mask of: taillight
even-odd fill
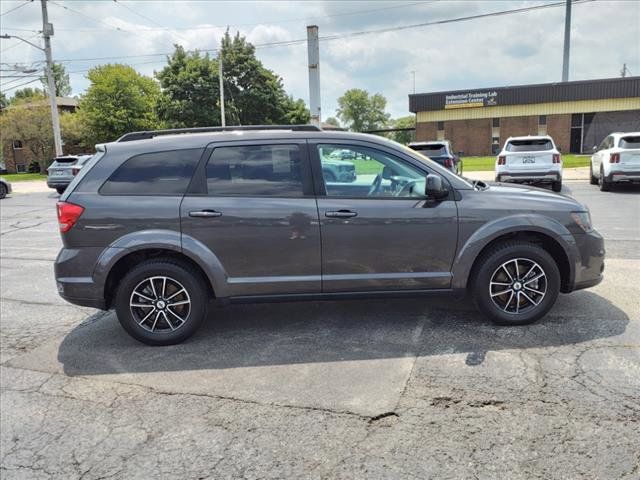
[[[62,233],[66,233],[72,228],[84,211],[83,207],[78,205],[66,202],[57,202],[57,211],[59,228]]]
[[[618,153],[611,153],[610,156],[609,163],[620,163],[620,154]]]
[[[561,155],[559,154],[553,154],[552,162],[555,164],[560,164],[561,162]]]
[[[505,165],[506,163],[506,156],[498,156],[498,165]]]
[[[448,158],[444,160],[444,166],[447,168],[451,168],[453,167],[453,163],[452,159]]]

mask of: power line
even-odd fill
[[[418,28],[473,20],[490,17],[521,13],[529,11],[560,7],[565,5],[564,0],[559,2],[536,5],[514,9],[498,11],[468,16],[433,21],[416,24],[396,26],[363,31],[329,35],[319,37],[323,41],[331,41],[346,38]],[[156,53],[133,55],[86,58],[76,58],[57,60],[60,63],[66,63],[86,61],[113,60],[132,58],[140,58],[158,56],[168,56],[172,53],[162,52],[164,53]],[[305,38],[253,45],[256,49],[277,47],[282,46],[290,46],[305,43],[307,38]],[[573,0],[574,5],[594,2],[599,0]],[[192,49],[189,51],[210,52],[217,52],[219,49]]]
[[[172,29],[165,27],[156,21],[149,17],[140,13],[123,3],[117,0],[112,0],[115,4],[126,9],[135,15],[146,20],[147,21],[158,26],[162,30],[166,30],[176,38],[181,39],[184,41],[189,41],[186,38],[174,32],[171,32]],[[145,26],[145,30],[153,30],[150,28]]]
[[[5,12],[0,14],[0,16],[4,16],[23,7],[28,4],[32,2],[34,0],[28,0],[23,3]]]
[[[38,79],[31,80],[27,82],[20,84],[12,86],[8,88],[3,89],[2,91],[5,92],[21,87],[35,82],[40,81],[39,77]]]
[[[267,24],[271,25],[276,24],[290,23],[317,20],[325,18],[332,18],[365,14],[394,9],[411,7],[426,4],[435,3],[439,0],[431,0],[401,4],[373,9],[361,10],[311,17],[301,17],[292,19],[269,21],[265,21],[253,23],[232,24],[208,25],[177,27],[166,27],[143,15],[135,11],[126,5],[120,0],[112,0],[117,4],[128,9],[133,13],[157,25],[159,28],[146,28],[146,30],[204,30],[229,27],[244,27],[262,25]],[[57,28],[58,31],[95,31],[96,29],[91,29]],[[36,31],[20,28],[6,27],[5,30],[24,31]],[[109,26],[109,31],[115,27]]]

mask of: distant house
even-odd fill
[[[6,138],[3,134],[2,141],[2,160],[7,173],[22,173],[27,171],[29,165],[34,161],[38,160],[29,146],[26,140],[18,138]],[[68,97],[57,97],[57,103],[59,112],[73,112],[77,109],[78,101],[76,98]],[[36,106],[49,105],[49,98],[39,100],[10,107],[8,108],[28,108],[31,106]],[[84,153],[80,151],[72,151],[78,148],[71,146],[63,148],[66,154]]]

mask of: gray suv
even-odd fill
[[[587,208],[570,197],[531,187],[467,181],[411,149],[377,136],[325,130],[307,126],[211,128],[129,133],[113,143],[97,146],[98,153],[83,167],[61,197],[57,207],[63,246],[54,265],[59,294],[73,304],[116,310],[120,323],[134,338],[151,345],[175,344],[191,336],[205,319],[213,300],[219,303],[421,295],[470,292],[481,312],[500,325],[522,325],[540,319],[553,305],[559,292],[566,293],[600,283],[604,266],[604,239],[592,228]],[[357,180],[347,183],[324,182],[322,161],[337,149],[354,153]]]

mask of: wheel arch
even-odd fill
[[[552,256],[558,265],[561,277],[561,292],[568,292],[572,290],[575,279],[577,248],[573,237],[566,228],[559,223],[546,217],[540,217],[544,219],[543,223],[530,221],[524,222],[517,222],[501,220],[483,227],[474,233],[459,250],[452,269],[452,286],[456,289],[465,289],[475,273],[482,255],[499,243],[507,241],[526,241],[539,245]]]

